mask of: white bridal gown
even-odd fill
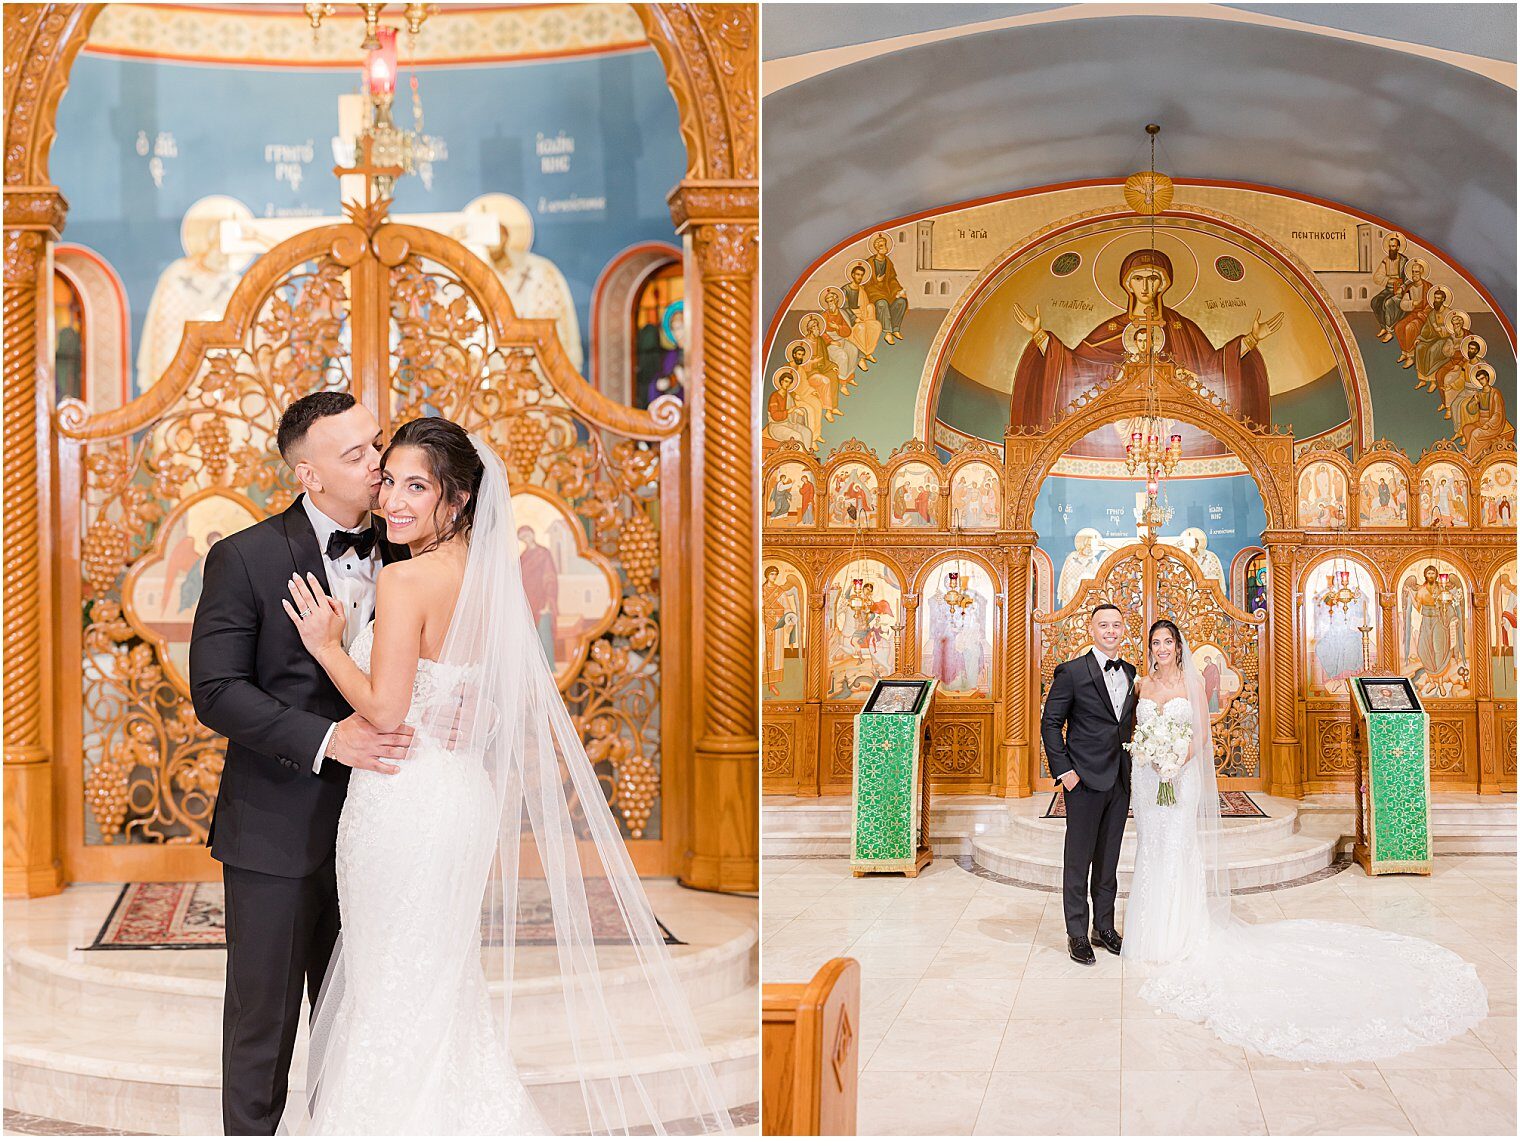
[[[1198,817],[1201,780],[1191,762],[1174,782],[1177,804],[1163,807],[1155,803],[1160,780],[1154,768],[1135,765],[1132,770],[1132,802],[1138,839],[1134,876],[1125,917],[1123,957],[1151,965],[1152,976],[1140,990],[1143,999],[1182,1018],[1207,1024],[1223,1041],[1262,1054],[1294,1061],[1337,1062],[1383,1059],[1420,1046],[1446,1042],[1487,1016],[1487,995],[1475,968],[1450,951],[1425,940],[1357,925],[1310,919],[1248,925],[1217,910],[1211,917]],[[1192,726],[1193,709],[1187,697],[1167,701],[1165,714]],[[1157,704],[1142,697],[1135,713],[1140,726],[1158,717]]]
[[[415,742],[403,768],[394,776],[354,770],[339,824],[335,863],[342,927],[339,948],[323,990],[341,993],[335,1001],[324,999],[313,1040],[313,1062],[320,1065],[310,1134],[523,1134],[548,1132],[504,1051],[495,1027],[480,952],[480,888],[497,846],[499,807],[478,756]],[[457,686],[458,668],[420,660],[406,722],[421,730],[424,706]],[[361,670],[370,672],[373,621],[354,641],[350,654]]]

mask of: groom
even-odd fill
[[[1122,941],[1114,926],[1118,860],[1130,802],[1129,756],[1122,746],[1132,738],[1137,693],[1134,687],[1135,667],[1117,656],[1125,632],[1124,615],[1115,604],[1101,604],[1092,611],[1087,628],[1093,644],[1089,653],[1057,666],[1045,700],[1040,731],[1052,775],[1065,790],[1066,820],[1063,883],[1063,900],[1069,955],[1078,963],[1091,966],[1097,962],[1087,936],[1088,918],[1087,887],[1091,886],[1093,922],[1092,941],[1119,955]]]
[[[384,526],[371,516],[380,484],[380,429],[372,413],[346,393],[326,391],[301,397],[284,412],[277,433],[278,449],[304,490],[288,509],[215,543],[207,555],[190,648],[191,695],[199,721],[229,740],[208,844],[224,871],[227,955],[222,1067],[223,1128],[227,1134],[275,1134],[284,1108],[303,989],[314,1008],[339,930],[334,862],[337,828],[351,767],[394,774],[412,738],[407,727],[385,735],[356,714],[306,649],[282,606],[290,577],[310,572],[346,607],[345,646],[372,616],[379,565],[409,555],[385,540]]]

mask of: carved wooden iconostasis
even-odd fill
[[[766,350],[762,571],[763,791],[807,796],[851,791],[852,715],[878,675],[917,672],[940,679],[931,773],[936,792],[1020,796],[1050,785],[1038,731],[1043,692],[1055,665],[1086,650],[1090,608],[1112,600],[1128,615],[1124,656],[1140,665],[1144,630],[1159,616],[1179,622],[1209,693],[1221,787],[1294,797],[1349,790],[1355,771],[1347,677],[1371,668],[1411,676],[1431,717],[1432,782],[1437,791],[1514,791],[1516,562],[1513,329],[1480,285],[1438,251],[1380,221],[1279,190],[1177,180],[1174,201],[1152,216],[1115,181],[1020,193],[866,229],[820,257],[772,322]],[[1139,527],[1146,483],[1125,460],[1153,400],[1181,457],[1160,487],[1169,517],[1152,532]],[[1160,290],[1155,324],[1130,324],[1141,292]]]
[[[530,597],[543,600],[541,637],[638,870],[717,890],[753,890],[758,880],[754,494],[731,476],[750,469],[756,232],[755,9],[748,5],[607,6],[599,19],[591,9],[474,9],[457,14],[489,31],[503,18],[538,62],[563,57],[585,84],[635,84],[635,101],[665,101],[648,123],[670,134],[654,150],[677,159],[650,196],[624,194],[626,203],[670,202],[663,229],[631,243],[648,221],[610,208],[605,267],[561,272],[523,200],[485,193],[462,212],[430,213],[404,175],[392,201],[362,175],[344,174],[342,215],[303,223],[198,198],[179,226],[186,256],[159,277],[146,316],[125,311],[134,274],[117,276],[115,295],[81,255],[55,280],[68,202],[47,177],[56,114],[77,53],[98,23],[104,43],[146,32],[93,4],[6,8],[6,536],[5,755],[6,894],[45,895],[74,880],[219,878],[204,844],[219,782],[224,741],[198,723],[188,697],[187,649],[205,551],[220,537],[287,507],[298,491],[273,446],[279,414],[294,398],[320,388],[348,390],[375,412],[385,433],[420,414],[441,414],[488,438],[509,466]],[[512,145],[563,175],[564,140],[530,134]],[[273,20],[269,35],[290,35],[291,16],[224,9],[184,19]],[[530,195],[540,211],[576,211],[584,176],[554,207]],[[83,333],[60,341],[50,312],[61,307]],[[601,142],[581,138],[576,161],[602,167]],[[158,36],[180,35],[174,14],[151,10]],[[139,349],[134,380],[124,348],[128,326]],[[309,176],[339,188],[320,156]],[[90,351],[97,331],[116,352]]]

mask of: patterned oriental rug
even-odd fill
[[[1269,814],[1262,810],[1247,792],[1219,792],[1220,814],[1222,818],[1270,818]],[[1065,818],[1064,788],[1054,793],[1050,805],[1040,819]],[[1133,818],[1133,808],[1128,815]]]
[[[82,950],[170,950],[221,949],[226,947],[224,893],[222,882],[133,882],[125,885],[92,944]],[[523,903],[516,927],[517,946],[541,946],[555,943],[547,889],[542,881],[523,881]],[[588,881],[588,901],[591,912],[593,933],[606,933],[606,938],[598,938],[597,944],[627,944],[629,940],[612,938],[624,931],[619,908],[604,880]],[[655,919],[667,945],[682,944],[659,919]],[[503,939],[499,928],[486,938],[487,945],[500,946]]]

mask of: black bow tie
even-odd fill
[[[364,529],[352,532],[339,530],[333,532],[329,537],[326,548],[326,557],[333,561],[351,547],[360,559],[367,558],[375,546],[377,539],[377,530],[373,524]]]
[[[1108,672],[1117,669],[1122,670],[1123,663],[1119,660],[1110,659],[1105,662],[1104,668],[1104,672]]]

